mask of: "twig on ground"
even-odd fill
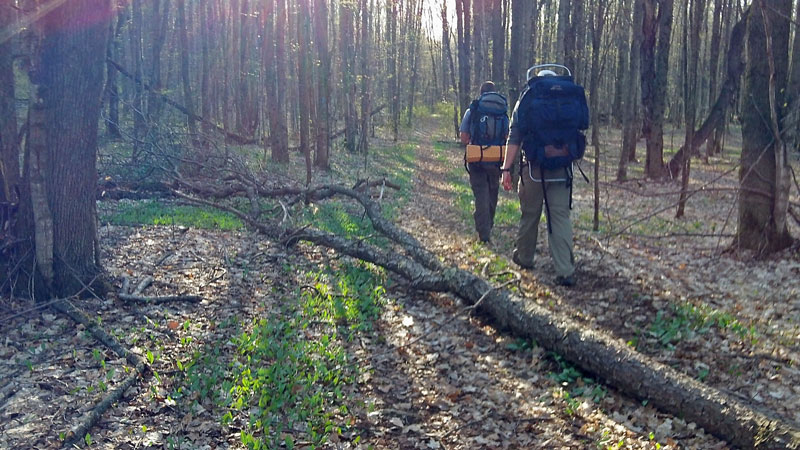
[[[136,383],[144,372],[146,366],[143,360],[133,368],[136,369],[127,376],[119,386],[109,392],[103,400],[98,403],[95,407],[84,415],[78,424],[72,427],[62,445],[62,448],[71,448],[76,444],[84,439],[89,430],[97,423],[103,414],[123,397],[126,391]]]
[[[137,296],[141,295],[144,290],[153,283],[154,280],[152,276],[146,276],[145,278],[140,281],[135,289],[132,293],[133,296]]]
[[[162,296],[155,297],[124,294],[119,294],[118,296],[121,300],[153,304],[159,304],[171,302],[187,302],[196,303],[202,301],[203,297],[198,295],[184,295]]]

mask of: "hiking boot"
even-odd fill
[[[557,276],[555,280],[557,284],[563,286],[567,287],[571,287],[575,285],[576,283],[576,279],[575,281],[574,273],[573,275],[565,276]]]
[[[512,254],[512,261],[520,267],[527,270],[532,270],[533,268],[533,264],[528,264],[524,263],[519,259],[517,250],[514,250]]]

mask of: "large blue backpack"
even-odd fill
[[[496,92],[485,92],[472,102],[470,106],[470,143],[483,146],[501,145],[505,145],[505,140],[508,134],[509,125],[508,112],[508,104],[506,98],[502,95]]]
[[[521,95],[517,111],[517,121],[522,137],[522,147],[528,160],[535,166],[545,169],[555,169],[569,166],[572,162],[583,157],[586,146],[586,139],[582,131],[589,127],[589,113],[584,88],[574,82],[570,75],[551,75],[549,76],[534,76],[529,79],[527,88]]]

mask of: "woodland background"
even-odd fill
[[[0,289],[3,293],[0,400],[1,444],[10,448],[70,446],[201,448],[278,446],[411,448],[662,447],[797,447],[798,354],[800,201],[797,182],[800,81],[800,3],[787,0],[527,0],[129,0],[0,0]],[[587,89],[592,119],[585,166],[592,182],[576,187],[574,216],[580,281],[573,291],[555,287],[548,276],[547,249],[542,241],[535,271],[521,273],[508,264],[518,214],[514,195],[502,196],[494,245],[480,246],[470,231],[470,197],[455,136],[460,119],[483,80],[492,79],[513,104],[523,88],[528,66],[562,62]]]

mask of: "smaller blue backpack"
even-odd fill
[[[506,98],[502,95],[496,92],[485,92],[472,102],[470,106],[470,144],[485,146],[500,145],[505,145],[505,140],[508,134],[509,127],[508,108],[508,104]]]

